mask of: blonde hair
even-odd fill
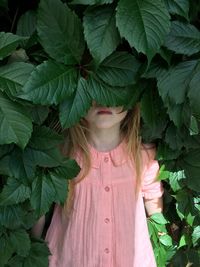
[[[83,118],[79,123],[72,127],[64,131],[65,137],[65,142],[62,148],[62,153],[68,157],[74,157],[75,153],[78,148],[81,152],[83,164],[84,168],[82,168],[79,174],[79,178],[77,182],[74,182],[73,179],[68,181],[68,193],[66,201],[64,205],[64,213],[69,216],[72,211],[73,204],[74,198],[74,186],[86,177],[91,168],[90,153],[88,148],[86,135],[89,130],[86,122]],[[138,103],[135,107],[127,112],[126,116],[121,123],[120,128],[122,134],[125,139],[127,147],[127,152],[130,158],[134,163],[136,167],[136,198],[138,195],[139,189],[141,185],[141,138],[139,134],[140,126],[140,108]]]

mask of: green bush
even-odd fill
[[[12,1],[0,0],[0,153],[1,192],[0,197],[0,266],[31,267],[48,266],[48,249],[43,239],[35,239],[29,234],[32,226],[41,215],[49,212],[53,202],[63,204],[67,194],[66,180],[75,177],[80,169],[75,160],[63,158],[57,146],[64,140],[62,134],[56,131],[59,125],[64,129],[73,125],[88,112],[92,99],[103,105],[112,106],[124,105],[128,109],[140,100],[142,121],[141,133],[144,142],[154,142],[157,146],[157,155],[161,168],[159,176],[165,186],[164,203],[164,214],[154,214],[148,220],[149,231],[158,267],[200,267],[200,133],[200,44],[199,17],[200,5],[199,1],[179,0],[83,0],[66,1],[54,0],[28,1]],[[168,233],[164,235],[158,235],[158,231]]]

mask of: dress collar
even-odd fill
[[[106,152],[96,150],[93,146],[88,143],[89,150],[91,155],[91,163],[92,167],[97,168],[101,167],[100,166],[101,161],[104,160],[105,157],[109,157],[114,165],[117,166],[124,164],[127,161],[128,157],[126,151],[126,144],[124,139],[123,139],[118,146],[111,150]]]

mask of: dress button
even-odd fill
[[[105,250],[105,253],[109,253],[110,252],[108,248],[105,248],[104,252]]]
[[[110,219],[109,218],[105,218],[104,222],[105,220],[105,223],[109,223],[110,221]]]
[[[111,190],[110,189],[107,185],[105,188],[105,192],[106,190],[107,192]]]
[[[104,159],[104,162],[108,162],[109,160],[108,156],[107,158],[106,156]]]

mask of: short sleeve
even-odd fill
[[[164,192],[163,186],[161,181],[157,180],[157,176],[159,171],[159,165],[158,161],[154,159],[155,154],[155,150],[149,149],[148,150],[150,151],[143,151],[142,156],[143,154],[144,172],[143,170],[141,189],[142,195],[145,199],[149,199],[158,198],[162,196]]]

